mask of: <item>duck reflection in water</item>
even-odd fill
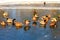
[[[32,25],[35,26],[37,25],[37,22],[33,22]]]
[[[24,29],[26,31],[30,29],[30,26],[25,26]]]
[[[30,21],[28,19],[24,21],[25,26],[24,29],[26,31],[30,29]]]

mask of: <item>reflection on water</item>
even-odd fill
[[[2,29],[0,24],[0,40],[60,40],[60,32],[59,31],[60,31],[60,27],[59,27],[60,25],[59,24],[60,22],[57,22],[57,24],[58,25],[56,29],[52,29],[49,26],[50,21],[48,21],[47,25],[46,25],[46,28],[42,28],[42,27],[40,27],[40,24],[37,22],[37,25],[35,27],[34,26],[32,26],[32,22],[30,23],[30,29],[28,31],[24,31],[24,26],[21,28],[17,30],[16,30],[16,27],[12,25],[7,25],[6,28]],[[29,19],[29,20],[32,20],[31,18],[32,18],[33,15],[32,14],[34,13],[32,12],[33,10],[32,9],[4,9],[4,11],[7,11],[9,13],[9,17],[13,19],[15,18],[18,22],[22,22],[22,24],[24,19]],[[52,15],[52,13],[51,10],[42,10],[42,9],[38,9],[38,14],[39,14],[39,17],[43,16],[42,16],[50,13]],[[56,13],[60,13],[60,11],[58,9]],[[5,20],[6,21],[2,16],[2,20]],[[3,14],[0,14],[0,16]],[[28,27],[26,29],[28,29]],[[53,17],[53,16],[52,16]],[[1,17],[0,17],[1,18]]]

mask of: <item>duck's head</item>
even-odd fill
[[[17,20],[15,18],[12,20]]]
[[[24,21],[25,25],[29,25],[30,21],[28,20],[26,20]]]

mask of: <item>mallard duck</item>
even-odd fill
[[[2,22],[0,24],[1,24],[3,28],[7,25],[6,24],[4,21],[0,21]]]
[[[44,20],[45,24],[46,23],[48,22],[48,18],[46,16],[42,16],[42,18],[40,19]]]
[[[50,26],[51,28],[55,28],[56,26],[56,22],[57,22],[56,18],[52,18],[51,21]]]
[[[51,21],[52,22],[57,22],[57,19],[56,18],[52,18]]]
[[[50,24],[50,28],[55,28],[56,27],[56,23],[55,22],[51,22]]]
[[[6,12],[4,12],[3,15],[4,18],[7,18],[8,17],[8,13]]]
[[[46,24],[43,19],[42,21],[41,19],[40,23],[42,27],[46,27]]]
[[[9,25],[13,24],[12,23],[12,20],[14,19],[8,18],[7,19],[8,26]]]
[[[45,18],[44,21],[46,24],[48,22],[48,18]]]
[[[15,22],[16,29],[22,28],[23,24],[19,22]]]

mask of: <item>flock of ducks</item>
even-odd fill
[[[6,23],[5,21],[0,21],[0,26],[1,24],[2,28],[6,28],[4,27],[8,24],[9,25],[13,25],[17,28],[16,29],[22,28],[23,25],[25,25],[24,30],[26,31],[30,29],[30,25],[29,25],[31,21],[27,19],[25,21],[24,19],[24,24],[20,22],[16,21],[16,19],[14,19],[8,18],[8,13],[3,13],[3,17],[7,18],[6,19]],[[46,28],[46,25],[50,19],[50,27],[52,28],[56,27],[56,25],[57,19],[55,18],[51,18],[51,14],[50,16],[49,14],[41,17],[41,20],[39,20],[39,17],[37,13],[35,11],[32,18],[33,23],[31,24],[34,26],[38,25],[37,24],[37,20],[39,22],[42,27]],[[58,18],[60,18],[59,16]]]

